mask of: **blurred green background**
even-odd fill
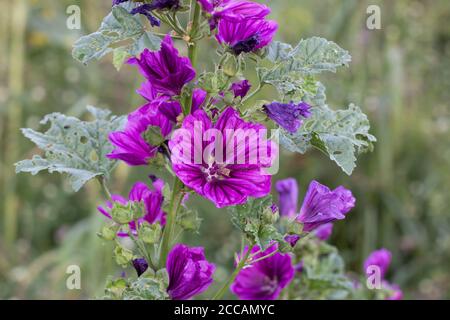
[[[449,299],[450,294],[450,3],[446,0],[320,0],[265,0],[273,9],[272,17],[280,22],[278,40],[295,43],[303,37],[322,36],[334,41],[351,53],[354,59],[350,67],[320,79],[326,84],[329,104],[339,109],[353,102],[361,106],[371,120],[373,133],[378,139],[374,152],[361,157],[353,175],[349,177],[317,151],[304,156],[284,154],[278,179],[292,176],[298,178],[302,196],[311,178],[333,187],[342,184],[352,189],[357,199],[357,206],[345,220],[336,224],[331,242],[341,250],[350,271],[361,272],[362,261],[371,250],[384,246],[393,252],[393,265],[388,277],[403,288],[407,299]],[[118,73],[107,58],[86,67],[71,59],[71,45],[79,36],[96,30],[101,20],[110,10],[111,1],[73,0],[0,0],[0,298],[57,299],[93,298],[101,295],[107,274],[117,275],[121,273],[112,260],[110,246],[95,236],[103,221],[94,208],[104,201],[96,182],[91,182],[79,194],[74,194],[61,176],[45,174],[33,177],[25,174],[15,176],[13,164],[38,152],[20,133],[20,127],[39,128],[39,121],[46,113],[59,112],[80,116],[86,104],[109,108],[122,115],[138,107],[143,101],[135,92],[142,80],[134,68],[127,66]],[[216,277],[222,281],[231,265],[230,258],[241,242],[238,234],[231,225],[226,210],[218,210],[202,199],[193,199],[191,205],[198,207],[204,221],[200,234],[186,237],[188,243],[206,246],[208,257],[219,265]],[[148,169],[120,166],[115,173],[112,186],[113,192],[127,194],[131,184],[138,179],[146,179]],[[66,289],[66,267],[73,264],[81,265],[82,290]],[[66,26],[66,7],[73,4],[81,7],[82,30],[69,30]],[[381,7],[382,30],[366,29],[367,8],[372,3]],[[212,41],[202,47],[200,62],[212,60],[214,41]],[[208,66],[200,63],[200,70]]]

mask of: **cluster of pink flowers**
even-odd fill
[[[111,159],[121,160],[130,166],[148,165],[159,153],[165,156],[178,179],[187,187],[199,195],[211,201],[219,208],[245,204],[249,198],[262,198],[271,192],[271,176],[267,171],[274,163],[278,148],[270,139],[263,139],[256,143],[246,143],[229,134],[229,130],[259,133],[267,129],[264,125],[246,120],[233,105],[216,106],[217,100],[211,99],[204,90],[195,86],[197,73],[189,58],[181,56],[173,43],[172,37],[168,34],[163,38],[160,51],[152,52],[146,49],[139,56],[131,58],[128,63],[136,67],[145,79],[138,92],[147,102],[129,115],[124,130],[111,133],[109,138],[115,149],[107,156]],[[271,11],[267,6],[247,0],[198,0],[219,45],[230,55],[255,54],[271,43],[278,27],[276,21],[266,19]],[[318,239],[325,241],[331,236],[334,222],[345,218],[347,214],[356,204],[351,191],[341,186],[333,190],[315,180],[310,183],[302,204],[298,206],[298,186],[294,178],[278,181],[275,187],[279,195],[279,211],[282,216],[301,224],[305,233],[314,233]],[[241,299],[276,299],[294,277],[296,268],[289,253],[278,253],[278,246],[275,242],[266,249],[254,246],[250,249],[252,258],[237,276],[230,290]],[[169,253],[165,264],[170,279],[167,292],[172,299],[188,299],[205,291],[212,282],[215,266],[206,260],[203,248],[191,248],[182,244],[176,244]],[[159,223],[164,227],[167,215],[163,210],[163,180],[153,179],[152,188],[140,181],[134,185],[127,199],[115,194],[105,207],[98,207],[101,213],[111,219],[111,210],[115,201],[123,206],[130,202],[143,203],[146,214],[137,221],[129,222],[132,234],[144,220],[150,224]],[[293,134],[303,125],[303,120],[311,116],[310,106],[301,100],[284,103],[274,101],[263,106],[263,111],[277,126]],[[146,15],[154,27],[160,24],[153,14],[154,10],[179,8],[179,1],[169,0],[159,0],[138,6],[132,13]],[[251,87],[249,81],[245,79],[234,83],[227,89],[237,98],[244,99]],[[149,267],[145,258],[134,259],[133,263],[139,276]],[[180,101],[188,83],[192,98],[189,102],[189,114],[185,114],[185,106]],[[371,257],[368,263],[381,265],[384,274],[386,268],[377,255]],[[285,240],[294,246],[301,237],[297,235],[288,235]],[[266,157],[258,157],[252,164],[248,160],[254,154],[266,153]],[[158,143],[153,142],[146,136],[153,133],[159,135]],[[239,152],[230,154],[228,147],[236,145]],[[201,136],[200,144],[196,144],[196,136]],[[115,0],[114,6],[124,2]],[[211,151],[211,140],[216,148]],[[197,153],[201,156],[199,162],[196,158]],[[185,151],[194,150],[194,154]]]

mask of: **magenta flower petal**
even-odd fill
[[[132,58],[127,62],[131,64],[137,65],[140,71],[143,75],[151,84],[152,90],[161,94],[171,96],[180,94],[184,85],[194,79],[196,74],[188,57],[180,57],[178,50],[174,47],[170,35],[166,35],[161,45],[160,51],[156,52],[152,52],[146,49],[141,53],[140,57]]]
[[[327,241],[331,235],[333,230],[333,223],[328,223],[318,227],[315,231],[315,233],[316,237],[322,241]]]
[[[386,249],[382,248],[382,249],[372,252],[367,258],[364,263],[364,271],[368,276],[372,274],[368,270],[370,266],[375,266],[380,268],[380,274],[383,279],[391,263],[392,255],[390,251]]]
[[[119,195],[112,195],[111,200],[125,206],[129,201],[136,202],[141,202],[144,204],[145,212],[144,216],[138,219],[138,224],[146,221],[151,224],[158,222],[165,226],[165,213],[162,208],[164,199],[162,192],[162,188],[164,187],[164,181],[157,179],[152,184],[152,188],[142,182],[136,182],[131,189],[127,200]],[[113,203],[107,200],[106,204],[106,208],[100,206],[96,209],[109,219],[112,219],[111,210],[113,207]],[[128,224],[130,228],[135,234],[136,227],[136,223],[133,221]],[[119,233],[118,236],[129,236],[125,233]]]
[[[309,186],[306,194],[297,220],[304,225],[304,231],[309,232],[324,224],[345,218],[345,214],[353,207],[355,202],[353,196],[350,191],[342,187],[337,188],[333,191],[316,181],[312,181]]]
[[[165,225],[164,213],[162,209],[164,198],[162,194],[162,190],[158,187],[152,190],[145,183],[141,182],[136,182],[133,186],[130,192],[129,196],[129,200],[137,202],[143,202],[145,209],[145,213],[144,217],[140,218],[138,222],[146,221],[151,224],[152,224],[158,221],[162,224]],[[156,182],[152,185],[157,186],[160,184]],[[162,180],[158,180],[162,182]]]
[[[244,52],[246,53],[255,51],[268,45],[272,40],[277,30],[278,26],[275,21],[268,20],[261,20],[250,19],[246,20],[238,21],[221,20],[219,24],[218,33],[216,37],[219,43],[228,45],[231,51],[237,55]]]
[[[172,154],[172,160],[173,168],[178,177],[189,187],[202,196],[214,202],[217,207],[222,207],[240,204],[244,203],[249,197],[261,197],[267,195],[270,191],[270,176],[263,171],[272,165],[277,151],[276,145],[264,137],[260,138],[259,135],[266,130],[263,125],[247,122],[240,118],[238,112],[229,106],[219,117],[214,125],[205,111],[199,110],[184,119],[182,128],[175,131],[169,144]],[[219,135],[216,142],[215,137],[211,137],[213,144],[217,142],[214,153],[207,153],[210,142],[202,140],[210,131],[215,129],[214,133]],[[250,132],[250,142],[242,136]]]
[[[242,300],[273,300],[277,299],[283,289],[292,281],[295,272],[292,263],[290,255],[286,254],[277,253],[242,269],[239,273],[231,287],[231,291]],[[268,255],[277,249],[276,243],[263,252],[259,252],[254,258],[255,260]],[[257,245],[252,249],[252,253],[256,253],[261,250]]]
[[[168,136],[172,130],[172,125],[168,119],[162,114],[155,112],[155,103],[150,103],[143,106],[129,115],[124,131],[119,131],[110,133],[109,138],[115,148],[111,153],[107,155],[108,158],[121,160],[132,166],[146,165],[151,158],[155,156],[158,150],[157,146],[153,146],[146,142],[143,135],[150,126],[155,126],[159,127],[163,136]]]
[[[276,190],[279,196],[279,201],[280,215],[289,217],[293,217],[297,214],[298,198],[298,186],[297,181],[293,178],[289,178],[287,179],[278,181],[276,184]]]
[[[213,281],[212,276],[215,270],[215,265],[206,261],[204,253],[204,249],[199,247],[191,248],[182,244],[176,244],[168,255],[166,267],[169,277],[169,284],[167,290],[168,293],[173,300],[186,300],[205,291]]]
[[[252,19],[264,19],[271,11],[269,7],[252,1],[242,0],[198,0],[204,10],[211,15],[209,22],[211,30],[215,29],[219,21],[223,20],[238,21]]]

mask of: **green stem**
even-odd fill
[[[258,252],[253,255],[252,256],[250,259],[251,259],[251,264],[259,262],[268,258],[274,255],[280,251],[278,249],[270,253],[255,260],[252,260],[254,259],[252,258],[256,255],[262,252],[260,251]]]
[[[220,300],[228,290],[230,286],[234,281],[239,273],[245,266],[247,263],[249,257],[253,248],[253,244],[252,246],[249,246],[248,250],[244,256],[239,262],[236,268],[232,274],[220,290],[213,296],[212,300]]]
[[[140,240],[135,237],[134,236],[131,231],[129,233],[128,231],[129,238],[133,241],[139,252],[153,270],[157,271],[150,254],[147,251],[145,246]],[[136,220],[136,226],[138,225]]]
[[[194,69],[195,69],[197,60],[197,50],[198,52],[197,43],[194,39],[196,36],[198,29],[200,21],[201,15],[201,9],[200,4],[195,0],[191,0],[191,15],[192,19],[190,23],[191,23],[191,27],[189,33],[188,52],[188,56]],[[184,114],[187,115],[191,113],[192,101],[192,97],[186,97],[183,105],[184,107]]]
[[[257,94],[262,90],[263,86],[263,84],[259,83],[258,87],[255,90],[242,100],[242,103],[244,103],[255,96]]]
[[[166,263],[167,256],[170,249],[171,243],[173,239],[173,234],[175,227],[176,221],[176,217],[183,198],[183,194],[182,190],[183,184],[177,177],[175,177],[170,204],[169,210],[167,218],[167,222],[164,230],[163,237],[161,245],[160,257],[159,262],[160,267],[164,267]]]
[[[100,183],[103,190],[105,194],[108,199],[111,199],[112,197],[111,193],[106,183],[106,181],[105,177],[101,176],[98,180]]]
[[[173,239],[173,235],[176,223],[176,217],[183,198],[183,191],[182,193],[183,183],[176,176],[173,184],[172,197],[170,203],[169,211],[161,245],[159,263],[160,267],[164,267],[166,263],[168,253]],[[201,8],[199,4],[196,0],[192,0],[191,5],[191,17],[193,17],[190,23],[192,28],[189,31],[189,38],[192,38],[196,35],[201,16]],[[195,69],[197,53],[197,45],[196,41],[188,41],[188,56],[194,69]],[[192,102],[192,94],[187,96],[183,104],[184,110],[184,115],[190,114]]]

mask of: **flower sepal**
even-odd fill
[[[132,251],[128,249],[121,245],[122,244],[117,243],[115,248],[114,251],[114,258],[117,264],[123,267],[127,267],[132,260],[134,256]]]
[[[121,225],[124,225],[137,220],[143,216],[144,210],[142,204],[137,202],[130,201],[129,203],[123,204],[114,201],[111,213],[111,217],[113,221]]]
[[[160,223],[158,222],[153,224],[149,224],[146,220],[139,226],[138,231],[138,238],[147,244],[155,244],[159,242],[161,238],[162,232],[162,227]]]
[[[111,224],[103,226],[100,232],[97,233],[98,236],[104,240],[109,241],[116,239],[117,234],[121,226],[115,223],[111,223]]]

